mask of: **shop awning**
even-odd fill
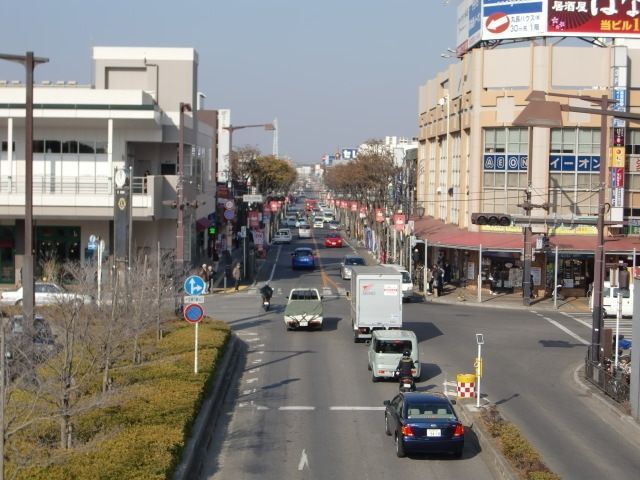
[[[471,250],[479,250],[481,244],[484,251],[523,251],[523,234],[488,232],[472,232],[431,217],[415,218],[414,233],[418,239],[426,240],[430,246],[438,246]],[[557,245],[559,252],[568,253],[593,253],[596,247],[597,239],[595,235],[554,235],[549,238],[552,250]],[[605,237],[605,252],[612,254],[632,254],[634,248],[640,254],[640,237],[616,236]],[[537,235],[533,235],[532,242],[534,246]]]

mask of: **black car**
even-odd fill
[[[405,392],[399,394],[390,401],[385,400],[385,433],[394,438],[397,457],[403,457],[408,453],[450,453],[456,458],[460,458],[463,452],[464,444],[464,428],[453,407],[454,401],[449,400],[444,394],[420,392]]]

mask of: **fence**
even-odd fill
[[[616,373],[612,367],[608,367],[587,358],[585,360],[585,376],[588,381],[597,387],[617,402],[622,403],[628,402],[630,398],[630,392],[629,375],[624,373],[619,368]]]

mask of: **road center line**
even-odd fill
[[[277,408],[279,409],[277,410],[284,411],[310,411],[315,410],[316,406],[282,406]]]
[[[573,338],[577,340],[585,345],[590,345],[590,342],[589,342],[562,325],[558,322],[548,317],[543,317],[544,319],[550,323],[566,333]]]
[[[585,326],[586,327],[591,328],[592,326],[592,324],[572,316],[573,315],[568,314],[565,312],[562,314],[570,318],[571,318],[577,322]]]

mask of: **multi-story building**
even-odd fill
[[[142,252],[157,251],[158,244],[163,253],[173,252],[176,245],[176,206],[184,211],[184,260],[189,262],[206,253],[208,216],[215,210],[217,112],[195,109],[198,104],[198,55],[192,48],[151,48],[95,47],[93,51],[94,85],[79,85],[74,82],[36,83],[34,87],[33,174],[33,232],[35,269],[47,259],[84,261],[94,255],[95,239],[105,241],[105,255],[124,261]],[[19,282],[24,250],[25,186],[25,85],[20,82],[0,82],[0,283]],[[182,175],[178,175],[178,149],[182,116],[184,149]],[[183,205],[175,205],[178,184],[183,186]]]
[[[615,141],[626,149],[626,165],[611,178],[611,159],[600,158],[601,116],[569,112],[563,113],[563,125],[559,128],[532,128],[530,137],[528,128],[513,126],[514,119],[528,103],[527,96],[534,90],[574,95],[603,96],[627,100],[620,107],[632,112],[640,112],[640,95],[630,86],[640,84],[640,50],[623,45],[567,46],[531,42],[503,48],[475,48],[419,88],[419,141],[417,167],[417,204],[424,217],[416,219],[416,236],[427,243],[427,264],[444,263],[449,265],[451,278],[475,284],[480,271],[483,284],[494,278],[498,288],[518,288],[522,285],[523,239],[521,226],[475,225],[470,222],[472,212],[492,212],[525,215],[522,205],[528,189],[534,205],[549,204],[549,209],[535,208],[530,212],[533,217],[549,219],[547,225],[533,225],[535,235],[548,237],[551,250],[534,252],[532,267],[534,289],[539,293],[554,282],[555,261],[554,248],[558,247],[559,261],[557,272],[570,295],[585,295],[594,273],[594,255],[597,239],[595,226],[587,224],[598,214],[599,168],[606,168],[607,220],[621,221],[620,225],[606,228],[606,270],[622,260],[630,266],[635,265],[635,251],[640,248],[637,227],[625,227],[622,223],[640,217],[640,171],[636,166],[640,145],[640,127],[609,119],[609,126],[615,126],[615,139],[609,127],[607,147]],[[571,106],[600,108],[574,98],[548,98]]]

